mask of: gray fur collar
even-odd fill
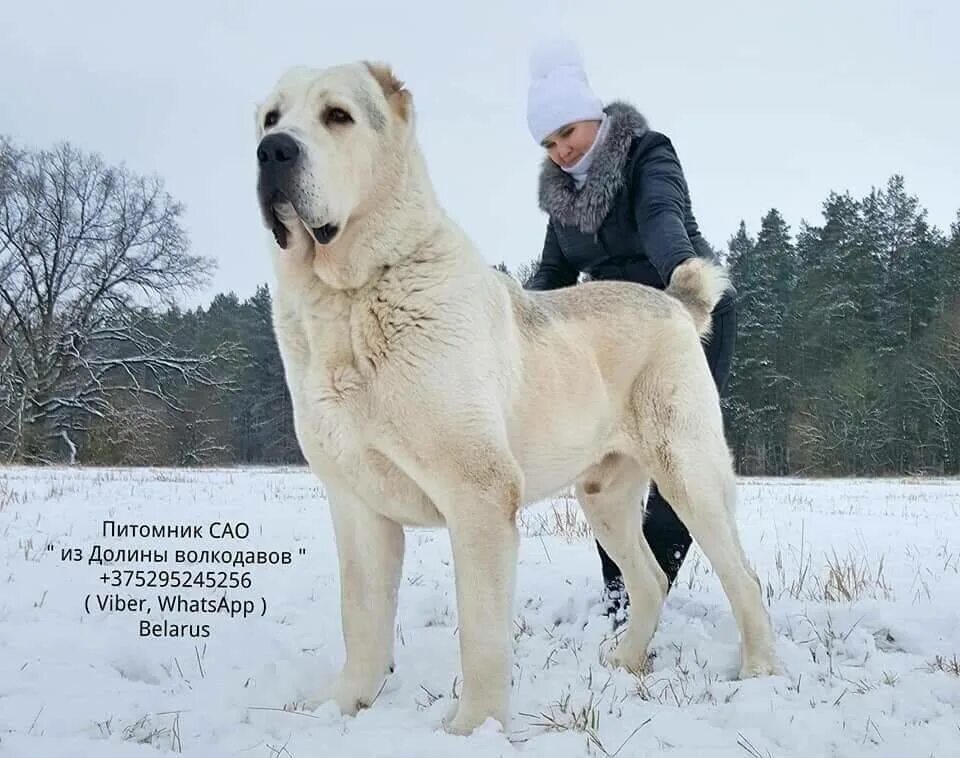
[[[610,121],[605,140],[600,144],[582,188],[578,191],[572,178],[548,157],[544,159],[539,179],[539,207],[563,225],[576,227],[587,233],[596,233],[611,207],[614,199],[624,183],[623,173],[629,148],[634,137],[644,135],[648,129],[647,121],[633,106],[621,101],[614,101],[604,109]]]

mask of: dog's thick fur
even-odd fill
[[[757,579],[741,548],[734,519],[735,481],[722,425],[718,396],[700,345],[713,307],[728,283],[721,268],[698,258],[679,267],[666,293],[627,282],[592,282],[552,292],[530,293],[490,267],[436,200],[417,142],[411,93],[384,66],[359,63],[322,70],[296,69],[285,74],[258,111],[258,135],[292,135],[301,153],[281,178],[261,176],[260,198],[264,219],[286,229],[271,246],[275,267],[274,321],[303,453],[328,494],[339,554],[345,663],[334,697],[345,714],[372,703],[393,663],[394,623],[406,525],[445,526],[449,531],[455,565],[463,691],[446,727],[467,734],[491,716],[507,726],[511,669],[511,630],[518,537],[517,510],[572,484],[593,532],[622,569],[633,608],[625,636],[606,658],[613,665],[640,668],[657,625],[667,586],[641,530],[643,495],[651,477],[674,506],[722,580],[742,635],[741,676],[767,674],[775,669],[773,637]],[[325,116],[334,106],[349,114],[351,122],[332,121]],[[314,230],[325,227],[337,233],[321,245]]]

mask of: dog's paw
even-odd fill
[[[470,725],[466,720],[458,718],[459,707],[455,705],[442,720],[442,724],[445,731],[450,734],[461,736],[469,736],[475,727],[475,725]]]
[[[498,724],[502,732],[505,722],[505,718],[491,715],[488,709],[474,708],[467,705],[461,700],[453,705],[443,720],[443,728],[448,734],[463,736],[469,736],[478,728],[484,725],[489,719]]]
[[[601,643],[600,656],[601,663],[605,666],[614,669],[621,668],[633,674],[642,674],[648,670],[649,663],[646,649],[629,644],[629,639],[625,636],[618,641],[614,638]]]
[[[345,716],[356,716],[358,712],[372,705],[384,684],[381,677],[376,680],[366,680],[341,674],[334,683],[332,691],[328,696],[307,700],[305,705],[307,709],[313,711],[323,705],[332,701],[336,704],[341,714]]]
[[[372,701],[360,694],[347,687],[337,691],[333,698],[343,716],[356,716],[359,711],[369,707]]]
[[[738,676],[739,680],[767,676],[774,676],[782,673],[780,665],[776,658],[773,654],[763,654],[750,657],[745,660],[742,665]]]
[[[363,699],[348,692],[344,692],[326,697],[320,697],[307,699],[303,704],[304,711],[315,712],[321,709],[329,703],[335,704],[340,714],[344,716],[356,716],[359,711],[368,706],[364,704]]]

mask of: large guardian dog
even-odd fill
[[[489,717],[508,723],[518,509],[572,484],[594,534],[623,570],[633,609],[626,633],[606,658],[612,666],[641,667],[658,621],[667,583],[642,535],[643,497],[651,477],[668,497],[718,574],[741,631],[741,676],[765,675],[775,669],[773,636],[756,575],[745,558],[734,521],[735,483],[716,391],[699,341],[727,281],[720,267],[699,258],[678,268],[666,292],[630,283],[592,282],[559,291],[530,293],[489,266],[436,199],[417,141],[411,94],[384,65],[360,63],[319,70],[300,68],[286,72],[258,110],[258,198],[271,243],[275,269],[274,322],[303,453],[328,494],[338,549],[346,662],[334,692],[340,708],[349,715],[372,702],[393,665],[394,621],[404,547],[404,525],[448,528],[454,557],[463,686],[457,707],[444,724],[453,733],[469,733]]]

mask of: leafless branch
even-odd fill
[[[51,150],[34,151],[18,148],[9,139],[0,139],[0,457],[24,456],[28,438],[41,441],[35,455],[47,453],[45,440],[64,439],[73,455],[78,441],[69,433],[90,418],[116,417],[118,395],[137,395],[175,408],[174,396],[168,389],[172,382],[224,388],[214,367],[235,355],[236,346],[224,345],[206,355],[192,355],[176,346],[154,316],[156,307],[174,305],[178,296],[207,283],[213,262],[189,253],[187,237],[181,225],[182,207],[167,194],[160,179],[137,176],[122,167],[107,166],[101,158],[64,143]]]

